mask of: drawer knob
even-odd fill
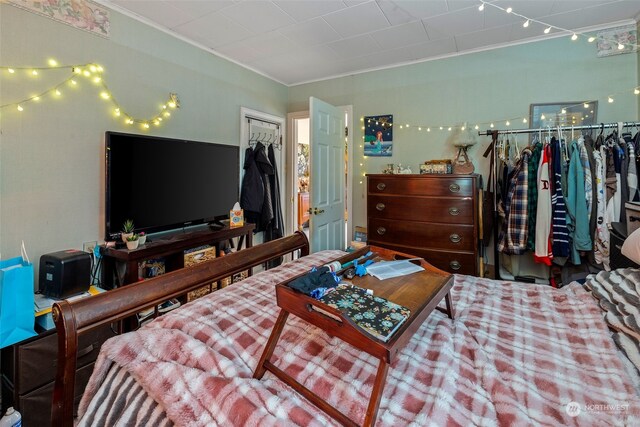
[[[450,184],[449,189],[451,192],[456,193],[460,191],[460,185],[453,183],[454,184]]]
[[[385,204],[383,203],[379,203],[376,205],[376,209],[379,211],[383,211],[385,208]]]
[[[458,243],[462,240],[461,236],[455,233],[454,233],[450,235],[450,241],[454,243]]]
[[[382,227],[378,227],[377,230],[376,230],[379,235],[384,235],[386,232],[386,228]]]
[[[452,270],[456,270],[456,271],[460,269],[461,268],[461,264],[457,261],[451,261],[449,264]]]
[[[377,189],[381,191],[382,191],[386,188],[386,184],[384,183],[378,183],[377,185]]]
[[[453,216],[456,216],[460,214],[460,209],[455,207],[451,207],[450,209],[449,207],[449,214]]]

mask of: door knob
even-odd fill
[[[317,214],[316,215],[323,213],[324,211],[323,209],[319,209],[316,207],[314,208],[313,209],[313,214]]]

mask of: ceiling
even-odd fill
[[[291,85],[490,48],[540,39],[547,25],[532,21],[528,28],[523,28],[524,16],[568,31],[604,28],[623,21],[635,20],[640,13],[640,1],[618,0],[489,0],[483,11],[478,11],[481,0],[182,0],[101,0],[100,3],[174,34],[203,48],[287,85]],[[555,27],[547,37],[566,33]],[[511,14],[504,11],[509,6],[514,7]]]

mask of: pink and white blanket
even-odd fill
[[[454,322],[438,311],[432,313],[390,367],[377,419],[377,426],[562,425],[640,425],[640,400],[624,370],[599,308],[591,296],[576,284],[558,290],[545,286],[495,281],[457,275],[452,293],[456,317]],[[273,285],[339,256],[339,251],[325,251],[259,274],[193,302],[154,321],[139,330],[105,342],[79,409],[80,424],[96,424],[96,408],[100,406],[101,385],[114,369],[126,372],[144,392],[144,399],[152,400],[157,417],[159,407],[173,424],[184,426],[243,425],[251,426],[292,425],[308,426],[335,425],[336,422],[269,373],[260,382],[251,377],[278,314]],[[358,423],[363,421],[378,361],[291,315],[272,358],[275,364]]]

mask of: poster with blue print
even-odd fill
[[[392,156],[393,136],[393,115],[383,115],[379,116],[368,116],[364,117],[364,126],[365,130],[364,139],[364,156],[369,156],[388,157]]]

